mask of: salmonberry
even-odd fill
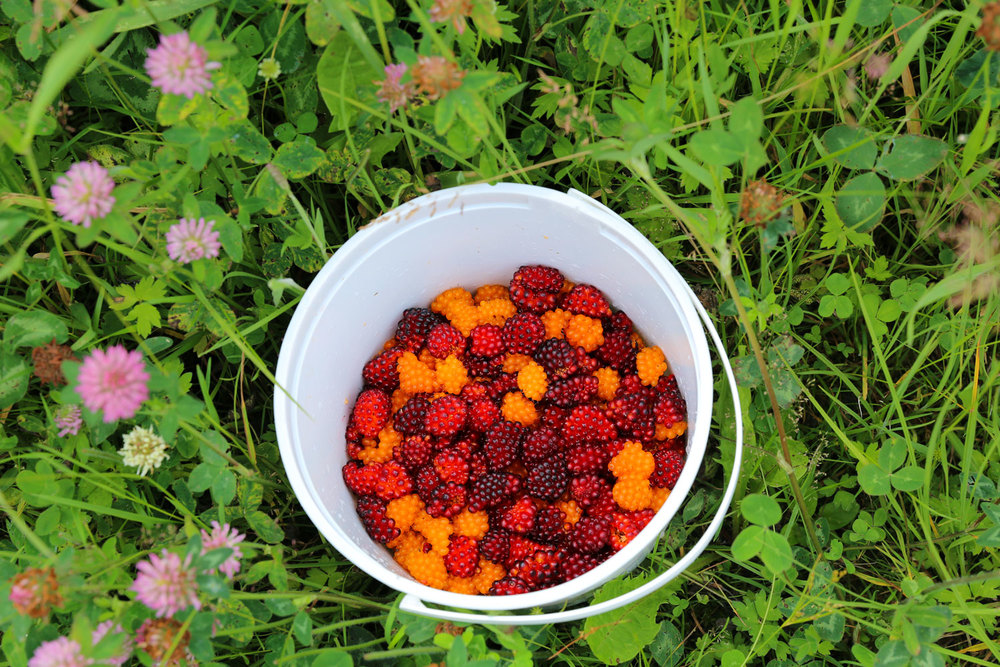
[[[686,405],[684,400],[680,393],[675,376],[671,375],[660,380],[657,386],[658,395],[654,407],[654,411],[657,423],[669,427],[678,422],[683,421],[685,417]]]
[[[570,490],[572,498],[584,509],[588,509],[599,499],[602,494],[610,495],[610,485],[606,480],[595,474],[585,474],[578,477],[573,478],[570,483]]]
[[[456,536],[452,535],[448,553],[444,557],[444,562],[449,574],[455,577],[466,578],[471,577],[475,574],[479,558],[479,551],[475,540],[465,536]]]
[[[652,454],[655,462],[655,469],[650,477],[650,481],[653,487],[673,489],[683,469],[685,461],[685,454],[683,450],[662,447]]]
[[[540,318],[536,315],[531,313],[520,313],[508,319],[501,330],[501,335],[507,351],[516,354],[531,354],[544,339],[545,329]]]
[[[644,385],[652,387],[656,385],[663,374],[668,368],[665,357],[661,349],[657,346],[645,347],[637,353],[636,360],[637,374]]]
[[[407,350],[399,347],[394,347],[382,352],[365,364],[362,374],[365,383],[387,392],[391,392],[399,387],[399,376],[397,368],[397,359]]]
[[[401,345],[411,351],[416,352],[423,346],[427,336],[433,327],[444,321],[441,316],[426,308],[410,308],[405,310],[401,319],[397,325],[395,338]]]
[[[354,493],[359,496],[372,495],[375,491],[375,487],[381,466],[381,464],[376,464],[362,465],[356,461],[349,461],[344,467],[342,471],[346,486]]]
[[[434,399],[428,407],[425,417],[425,430],[428,434],[441,437],[449,437],[457,433],[465,425],[466,415],[466,403],[460,397],[452,395],[445,395]]]
[[[457,355],[463,353],[465,346],[465,339],[459,331],[449,323],[441,323],[434,326],[428,333],[425,345],[428,351],[434,356],[440,359],[443,359],[453,354]]]
[[[425,436],[411,436],[406,438],[398,445],[393,450],[393,459],[399,463],[405,468],[412,471],[418,469],[424,465],[430,460],[433,450],[430,440]]]
[[[561,544],[566,536],[566,514],[556,506],[546,506],[538,509],[535,516],[534,523],[530,536],[541,543],[555,545]]]
[[[469,465],[467,459],[454,449],[447,449],[440,452],[434,457],[433,462],[434,468],[441,480],[445,482],[454,482],[460,484],[465,484],[468,478],[469,472]]]
[[[468,410],[467,423],[468,427],[474,431],[481,433],[486,432],[500,417],[500,410],[491,400],[484,398],[478,398],[470,402]]]
[[[613,331],[604,335],[604,342],[594,353],[597,359],[606,365],[621,373],[629,373],[634,371],[636,355],[635,345],[629,333],[618,331]]]
[[[482,538],[478,544],[478,548],[481,555],[484,559],[498,564],[502,564],[506,562],[509,556],[510,544],[509,534],[503,530],[496,530],[490,529]]]
[[[545,394],[545,400],[563,408],[570,408],[590,401],[597,392],[599,382],[597,378],[591,375],[571,377],[554,383]]]
[[[636,511],[650,508],[652,501],[652,490],[649,479],[637,477],[625,477],[618,480],[614,485],[612,494],[615,501],[623,510]]]
[[[576,349],[564,340],[559,338],[549,338],[541,343],[535,351],[533,357],[543,368],[551,379],[556,380],[567,377],[575,373],[578,368],[578,357]]]
[[[548,388],[548,382],[545,370],[537,363],[533,361],[529,361],[526,365],[519,370],[517,374],[517,381],[518,387],[526,397],[534,401],[539,401],[546,396],[546,392]]]
[[[393,417],[393,422],[395,430],[403,434],[410,435],[418,435],[424,433],[426,415],[430,404],[426,396],[418,395],[409,399],[396,413]]]
[[[387,505],[384,499],[373,496],[362,496],[357,503],[357,512],[366,531],[373,540],[382,544],[386,544],[399,536],[401,532],[396,526],[393,520],[386,516],[386,509]]]
[[[609,544],[609,531],[610,523],[608,519],[603,517],[584,516],[574,526],[568,538],[568,544],[579,552],[591,554],[598,552]]]
[[[569,482],[569,476],[565,464],[560,458],[554,457],[536,464],[530,468],[525,483],[526,492],[533,497],[542,500],[553,501],[559,498],[566,489]]]
[[[479,356],[471,354],[467,354],[462,358],[462,362],[466,369],[469,376],[472,377],[492,379],[497,377],[501,372],[502,362],[499,356],[493,357]]]
[[[469,510],[475,512],[496,507],[515,496],[521,491],[522,485],[521,478],[512,473],[500,471],[490,471],[479,476],[472,484],[468,504]]]
[[[653,473],[655,466],[653,454],[645,451],[640,443],[633,441],[625,442],[620,453],[616,454],[608,466],[609,471],[617,478],[629,478],[627,477],[646,479]]]
[[[518,268],[513,275],[512,282],[523,282],[528,288],[548,292],[557,292],[562,289],[564,282],[564,276],[558,269],[541,265],[526,265]]]
[[[483,440],[482,450],[487,459],[487,463],[492,469],[497,470],[505,468],[513,462],[519,450],[525,431],[524,427],[510,421],[502,420],[495,423],[486,433]]]
[[[537,510],[535,503],[531,498],[525,496],[520,499],[503,514],[501,520],[501,527],[513,533],[524,534],[528,533],[533,527],[535,514]]]
[[[427,464],[418,470],[414,478],[417,492],[420,498],[426,503],[430,502],[434,496],[434,492],[441,486],[442,482],[432,464]]]
[[[388,501],[409,494],[413,489],[413,483],[406,469],[396,461],[390,461],[383,464],[379,470],[375,486],[375,493],[378,497]]]
[[[352,412],[351,420],[362,436],[372,438],[376,437],[388,420],[390,415],[390,401],[386,393],[378,389],[367,389],[360,394],[355,402]]]
[[[489,590],[489,594],[497,596],[504,595],[515,595],[530,592],[530,589],[527,583],[519,578],[507,575],[493,583]]]
[[[561,430],[563,438],[569,443],[574,443],[593,440],[604,441],[612,439],[615,435],[615,430],[613,425],[598,408],[590,405],[582,405],[574,408],[564,422]]]
[[[566,455],[566,461],[567,469],[575,475],[600,472],[606,469],[610,458],[605,448],[595,445],[583,444],[570,449]]]
[[[615,513],[612,517],[609,533],[609,541],[615,552],[620,550],[642,531],[656,513],[649,509],[636,512]]]
[[[544,588],[557,583],[560,572],[560,558],[555,550],[542,548],[536,551],[528,557],[515,563],[509,572],[510,576],[519,578],[526,582],[533,590]]]
[[[522,458],[527,464],[545,460],[561,449],[561,441],[559,435],[554,429],[544,426],[535,429],[528,433],[522,444]]]
[[[570,345],[581,347],[588,353],[593,352],[605,342],[601,320],[578,314],[572,316],[565,328],[565,338]]]
[[[457,515],[465,509],[467,504],[467,491],[465,485],[452,482],[444,482],[431,493],[430,498],[426,505],[426,512],[433,517],[445,517],[450,518]]]
[[[561,562],[561,578],[566,581],[573,579],[585,573],[598,565],[600,561],[591,554],[570,551]]]
[[[632,437],[645,442],[653,439],[655,434],[655,415],[653,410],[651,390],[644,388],[638,392],[621,396],[609,402],[607,408],[607,413],[612,419],[616,427],[627,437]]]
[[[586,315],[593,318],[600,318],[612,315],[610,305],[602,293],[594,286],[587,284],[576,284],[564,297],[560,305],[564,309],[573,313]]]
[[[502,335],[502,327],[491,324],[483,324],[472,328],[469,339],[469,353],[476,356],[487,357],[495,357],[501,354],[505,351],[505,346]]]

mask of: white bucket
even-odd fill
[[[733,495],[742,451],[741,409],[736,404],[736,460],[723,502],[705,534],[678,563],[638,589],[604,603],[542,614],[488,615],[425,607],[425,603],[490,613],[524,609],[564,607],[640,563],[684,501],[698,473],[705,453],[712,413],[713,377],[706,338],[699,322],[699,315],[715,341],[730,381],[734,401],[738,401],[735,380],[717,333],[688,285],[661,253],[625,220],[582,193],[515,184],[462,186],[422,196],[394,209],[357,232],[335,254],[314,279],[297,308],[283,340],[276,373],[275,422],[281,457],[295,495],[322,535],[347,559],[377,580],[405,594],[400,608],[444,620],[501,624],[537,624],[578,619],[614,609],[642,597],[678,575],[703,551],[721,524]],[[627,312],[647,342],[661,346],[688,406],[687,462],[670,496],[648,526],[622,550],[589,572],[552,588],[511,596],[470,596],[421,585],[393,560],[388,550],[372,541],[364,530],[340,471],[347,461],[344,435],[353,402],[361,388],[361,368],[393,334],[397,320],[405,307],[426,306],[440,291],[459,285],[471,288],[490,283],[506,283],[519,265],[544,264],[558,268],[572,281],[596,284],[615,306]]]

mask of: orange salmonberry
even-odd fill
[[[410,554],[404,566],[417,581],[432,588],[444,589],[448,582],[449,578],[443,557],[433,551],[428,553],[419,552]]]
[[[503,359],[502,369],[504,373],[517,373],[528,364],[532,362],[532,358],[528,355],[524,354],[509,354]]]
[[[453,531],[453,527],[450,521],[444,517],[433,518],[423,510],[418,511],[413,523],[413,528],[422,534],[431,545],[432,551],[442,556],[447,554],[449,546],[449,538]]]
[[[632,478],[641,479],[648,479],[655,469],[655,460],[653,454],[645,451],[640,442],[630,441],[625,443],[620,453],[613,457],[608,467],[614,476],[620,479]]]
[[[403,407],[410,398],[414,395],[401,389],[396,389],[391,396],[391,410],[394,415],[399,409]]]
[[[481,302],[478,306],[478,314],[480,323],[501,326],[511,317],[516,314],[517,310],[516,306],[507,298],[501,299],[492,299]]]
[[[446,311],[445,315],[449,321],[463,336],[468,337],[474,327],[480,325],[480,317],[478,307],[471,303],[465,304],[457,304],[451,307]]]
[[[571,525],[576,524],[582,516],[582,511],[578,504],[572,499],[556,501],[555,506],[565,514],[566,520]]]
[[[449,577],[447,584],[446,590],[450,592],[469,595],[475,595],[479,592],[472,578],[466,578],[450,576]]]
[[[615,501],[624,509],[630,511],[636,511],[649,508],[653,498],[652,488],[648,479],[635,477],[627,477],[618,479],[612,490],[612,495]]]
[[[478,540],[485,536],[489,529],[489,521],[487,512],[470,512],[467,508],[452,519],[454,534],[469,537]]]
[[[409,394],[432,393],[438,390],[438,382],[433,370],[418,359],[416,355],[411,352],[406,352],[397,359],[397,368],[400,380],[400,389]]]
[[[545,329],[545,338],[557,338],[562,339],[564,336],[564,330],[573,315],[568,311],[560,309],[547,311],[541,315],[542,322]]]
[[[650,508],[657,511],[663,506],[670,494],[670,489],[666,488],[652,488],[652,498],[650,504]]]
[[[473,305],[474,301],[472,295],[465,289],[461,287],[455,287],[447,290],[438,295],[432,302],[430,308],[432,311],[447,316],[447,312],[452,306],[464,304]]]
[[[572,316],[565,327],[565,338],[572,345],[581,347],[587,352],[592,352],[604,343],[603,326],[599,319],[580,314]]]
[[[517,386],[526,397],[534,401],[540,401],[544,397],[548,387],[548,383],[546,373],[543,367],[534,361],[530,361],[518,371],[517,378]]]
[[[687,423],[684,421],[680,421],[675,423],[670,427],[667,428],[665,432],[665,439],[672,439],[684,434],[687,428]]]
[[[619,374],[614,369],[607,367],[603,367],[595,371],[594,375],[598,380],[597,396],[605,401],[610,401],[614,398],[619,386],[620,380]]]
[[[501,299],[509,299],[509,291],[506,285],[498,284],[488,284],[479,287],[475,293],[474,300],[478,305],[486,301]]]
[[[443,360],[438,361],[435,371],[436,378],[442,389],[446,392],[453,394],[459,394],[464,386],[469,382],[468,371],[456,355],[450,355]]]
[[[396,527],[402,531],[409,531],[418,515],[424,508],[425,504],[417,494],[410,494],[394,499],[388,502],[386,509],[386,516],[394,521]]]
[[[490,588],[494,582],[506,576],[506,571],[503,566],[481,558],[479,562],[478,571],[471,579],[479,593],[484,595],[488,593]]]
[[[424,349],[419,352],[418,360],[432,370],[435,370],[438,362],[438,360],[428,349]]]
[[[662,350],[657,346],[652,346],[641,349],[637,354],[636,361],[637,374],[643,384],[647,386],[655,386],[668,367]]]
[[[532,426],[538,421],[539,417],[534,403],[520,392],[508,392],[503,399],[501,408],[501,412],[505,420],[512,422],[520,423],[525,426]]]
[[[365,464],[382,463],[389,461],[392,457],[393,446],[390,444],[383,445],[379,444],[371,447],[365,447],[360,450],[357,455],[358,460]]]

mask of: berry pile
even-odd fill
[[[458,287],[443,292],[426,308],[405,309],[394,336],[363,368],[364,387],[355,402],[346,434],[349,462],[343,467],[344,482],[357,497],[357,512],[371,538],[393,550],[394,557],[417,581],[433,587],[463,594],[510,595],[547,588],[585,573],[624,547],[647,525],[675,485],[685,461],[686,406],[661,349],[645,345],[626,313],[613,311],[605,296],[593,285],[569,283],[556,268],[526,265],[516,271],[509,285],[485,285],[473,293]]]

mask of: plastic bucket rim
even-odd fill
[[[395,208],[359,230],[325,264],[297,306],[282,343],[275,375],[275,424],[281,458],[296,497],[320,533],[355,566],[386,585],[436,605],[485,611],[509,611],[540,606],[566,605],[606,583],[619,568],[649,552],[690,491],[707,446],[712,400],[712,373],[707,339],[689,299],[696,297],[672,264],[639,232],[616,213],[576,190],[567,193],[531,185],[502,184],[462,186],[425,195]],[[611,237],[633,255],[640,255],[680,312],[693,362],[701,416],[697,423],[689,423],[688,438],[689,458],[674,491],[646,528],[625,548],[580,577],[543,590],[511,596],[480,596],[459,594],[432,588],[386,568],[347,536],[323,504],[305,470],[296,421],[291,411],[299,409],[282,388],[295,386],[302,366],[300,358],[289,350],[300,349],[311,328],[309,324],[313,314],[321,311],[350,274],[337,276],[337,271],[350,270],[358,259],[373,252],[368,246],[392,242],[400,222],[407,229],[433,223],[439,208],[448,213],[455,204],[462,206],[483,195],[498,199],[494,205],[505,205],[500,199],[508,197],[549,200],[570,212],[585,213],[596,220],[602,237]],[[424,217],[414,217],[424,208],[430,209]]]

